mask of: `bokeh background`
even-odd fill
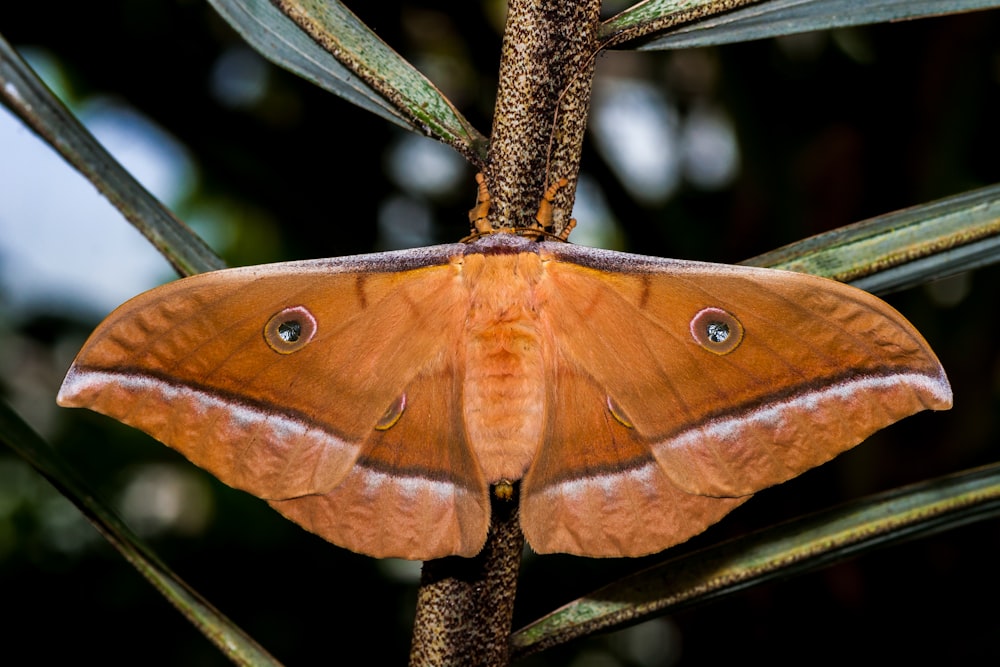
[[[679,52],[607,54],[601,57],[575,215],[582,224],[573,241],[656,255],[730,263],[829,228],[1000,181],[1000,10]],[[465,234],[474,194],[473,171],[448,149],[399,129],[264,62],[201,0],[110,0],[97,4],[57,0],[46,3],[0,3],[0,29],[114,153],[233,265],[336,255],[453,241]],[[120,301],[173,277],[169,268],[87,184],[4,111],[0,111],[0,392],[155,548],[167,563],[286,664],[402,664],[407,654],[419,565],[352,555],[296,528],[247,494],[228,489],[158,443],[100,416],[55,408],[54,397],[63,374],[89,330]],[[999,659],[996,566],[1000,541],[995,520],[888,549],[533,658],[529,665],[663,665],[766,660],[774,664],[891,660],[955,664]],[[224,665],[228,662],[127,565],[59,495],[11,452],[0,449],[0,664],[94,661],[109,665]],[[678,553],[849,499],[994,461],[998,458],[998,268],[988,268],[888,297],[935,347],[955,386],[955,410],[909,418],[833,462],[755,498]],[[489,133],[503,18],[502,2],[386,1],[352,6],[371,27],[433,79],[480,130]],[[652,561],[527,557],[519,590],[517,625]]]

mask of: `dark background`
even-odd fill
[[[620,227],[623,250],[728,263],[843,224],[1000,181],[1000,11],[862,28],[820,36],[805,56],[770,40],[704,50],[715,75],[695,83],[671,73],[684,54],[642,53],[627,61],[633,72],[667,89],[682,111],[706,96],[726,110],[735,125],[741,153],[740,173],[731,185],[709,193],[685,183],[667,202],[648,209],[633,201],[596,150],[585,146],[583,170],[597,180]],[[377,246],[377,204],[399,190],[385,175],[385,148],[400,136],[388,123],[276,69],[270,98],[248,110],[227,109],[208,93],[207,75],[219,53],[239,39],[205,3],[187,0],[0,3],[0,32],[16,46],[43,46],[62,61],[77,94],[114,93],[168,130],[196,155],[201,179],[193,199],[224,196],[243,202],[256,222],[223,251],[230,265],[367,252]],[[626,639],[596,638],[532,659],[532,664],[568,664],[587,651],[597,664],[685,664],[766,660],[774,664],[891,660],[950,664],[999,659],[996,567],[1000,541],[994,520],[892,548],[674,615],[650,627],[648,643],[670,638],[672,644],[642,662],[624,647]],[[150,539],[166,562],[287,665],[338,663],[402,664],[407,653],[416,585],[392,576],[383,563],[330,546],[279,517],[257,500],[197,473],[211,491],[212,520],[196,533],[169,532]],[[755,498],[677,553],[846,500],[997,460],[999,367],[995,315],[999,270],[989,267],[950,284],[962,295],[957,304],[945,304],[928,289],[914,289],[888,298],[922,331],[939,355],[955,386],[955,409],[945,414],[920,414],[892,427],[847,455]],[[91,659],[103,664],[220,665],[228,663],[110,548],[99,542],[71,551],[54,548],[42,527],[48,499],[21,499],[0,525],[1,662],[44,664]],[[474,124],[488,134],[501,36],[482,3],[384,2],[352,7],[403,55],[418,63],[430,51],[449,53],[463,69],[450,95]],[[103,497],[114,498],[137,462],[185,463],[165,447],[97,415],[59,412],[53,443]],[[549,555],[525,562],[516,617],[521,623],[655,559],[601,561]],[[43,303],[2,326],[48,347],[97,323],[73,321],[54,305]],[[471,168],[463,186],[429,201],[439,222],[435,241],[452,241],[463,235],[474,192]],[[0,378],[0,392],[11,397],[29,380],[11,373]],[[53,368],[48,396],[54,397],[63,368]],[[601,60],[599,77],[614,69],[614,53]],[[433,40],[420,38],[428,21],[440,29]],[[842,47],[845,37],[861,47],[862,56]]]

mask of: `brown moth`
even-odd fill
[[[880,428],[921,410],[950,408],[951,390],[944,371],[922,336],[895,309],[868,293],[830,280],[791,272],[648,257],[576,246],[542,234],[493,233],[477,222],[480,236],[467,242],[402,251],[231,269],[186,278],[144,293],[115,310],[93,333],[69,371],[58,398],[60,405],[91,408],[138,428],[179,451],[226,483],[263,498],[282,514],[337,545],[372,556],[417,559],[476,555],[485,542],[490,521],[490,487],[519,482],[520,521],[528,543],[537,551],[597,556],[637,556],[662,550],[702,531],[762,488],[780,483],[849,449]]]

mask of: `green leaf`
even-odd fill
[[[257,667],[281,665],[273,657],[172,572],[160,560],[78,477],[70,466],[4,402],[0,400],[0,440],[27,461],[73,503],[105,538],[166,598],[173,604],[225,655],[236,664]]]
[[[746,265],[791,270],[836,279],[875,293],[884,294],[1000,261],[1000,185],[995,185],[863,221],[805,239],[742,262]]]
[[[520,658],[576,638],[621,627],[724,596],[776,579],[804,573],[846,558],[912,538],[921,537],[1000,515],[1000,463],[912,485],[784,523],[653,566],[588,594],[517,631],[512,638],[512,658]]]
[[[265,0],[209,0],[213,7],[262,55],[275,63],[340,96],[399,125],[451,145],[474,164],[482,166],[486,153],[487,141],[454,107],[430,81],[380,39],[341,3],[333,0]]]
[[[599,38],[610,46],[652,50],[688,48],[739,42],[825,29],[902,20],[1000,7],[998,0],[773,0],[757,3],[740,0],[646,0],[605,21],[599,32]]]
[[[127,170],[122,167],[56,97],[8,43],[0,35],[0,101],[83,175],[151,242],[182,276],[222,268],[224,264],[203,241],[140,184]]]

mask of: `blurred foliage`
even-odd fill
[[[622,250],[703,260],[736,261],[804,236],[885,212],[1000,181],[1000,12],[993,11],[673,53],[609,53],[598,61],[598,85],[615,77],[649,81],[673,102],[680,117],[705,104],[721,109],[734,123],[741,157],[737,178],[722,189],[704,190],[684,181],[667,202],[645,207],[631,197],[596,149],[585,147],[582,170],[596,181],[619,227]],[[113,94],[140,110],[183,142],[197,158],[200,183],[178,214],[214,207],[228,210],[229,244],[218,249],[231,265],[371,251],[381,243],[376,222],[381,202],[404,192],[388,161],[403,134],[380,119],[269,65],[267,95],[246,106],[227,106],[211,93],[210,74],[221,56],[242,43],[205,3],[191,0],[118,0],[95,4],[57,2],[0,4],[0,30],[16,47],[42,47],[62,61],[74,95]],[[50,304],[43,303],[0,324],[0,392],[20,407],[102,496],[117,500],[144,465],[164,464],[209,493],[207,522],[151,536],[152,545],[176,571],[287,665],[333,662],[402,664],[407,652],[416,585],[390,564],[351,554],[305,533],[248,495],[230,490],[142,435],[90,412],[54,410],[50,402],[73,353],[94,322],[75,322]],[[853,659],[961,663],[999,658],[996,611],[980,603],[1000,594],[993,572],[1000,545],[995,523],[988,522],[865,556],[804,577],[763,587],[608,638],[599,637],[528,660],[525,665],[567,664],[584,655],[625,666],[765,659],[774,664],[846,662]],[[104,664],[223,665],[228,662],[80,520],[60,497],[7,452],[0,452],[0,583],[8,610],[2,632],[6,653],[44,664],[92,658]],[[948,414],[921,414],[897,424],[846,455],[758,497],[679,550],[700,546],[843,500],[999,459],[1000,340],[988,324],[1000,296],[1000,269],[991,268],[889,299],[927,336],[953,380],[956,407]],[[488,133],[500,43],[499,3],[389,2],[352,4],[359,16],[435,82],[477,128]],[[515,626],[651,560],[606,561],[550,556],[528,559],[521,580]],[[471,169],[453,188],[411,196],[430,206],[435,224],[428,242],[453,241],[465,233],[474,192]],[[650,658],[637,657],[642,647],[670,640]]]

